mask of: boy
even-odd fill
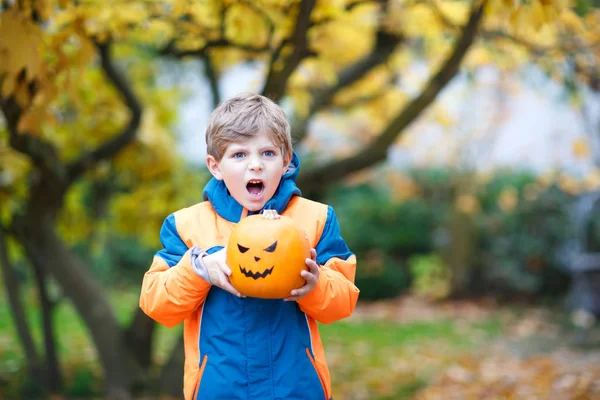
[[[316,322],[329,323],[347,317],[353,312],[360,291],[354,285],[356,259],[341,237],[334,211],[331,207],[302,198],[294,182],[298,172],[299,160],[292,150],[290,128],[283,111],[269,99],[255,94],[241,94],[221,104],[210,116],[206,132],[207,152],[206,163],[213,177],[203,190],[204,202],[168,215],[159,235],[164,248],[155,255],[152,265],[144,277],[139,306],[152,318],[170,328],[184,321],[185,364],[184,395],[186,400],[206,399],[249,400],[314,400],[331,398],[330,378]],[[271,208],[294,219],[307,232],[311,245],[311,258],[306,260],[308,270],[301,273],[307,283],[284,300],[268,300],[241,296],[229,282],[230,269],[225,262],[225,247],[232,229],[240,218]]]

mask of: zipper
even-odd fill
[[[315,361],[308,348],[306,348],[306,352],[309,359],[314,368],[317,375],[319,379],[323,389],[323,393],[325,394],[325,399],[327,399],[327,397],[325,385],[323,380],[320,374]]]
[[[198,375],[198,380],[194,388],[191,400],[197,400],[196,398],[201,382],[205,367],[208,359],[207,355],[204,355],[199,371]]]

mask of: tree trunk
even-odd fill
[[[36,264],[32,264],[34,269],[41,307],[42,324],[45,354],[45,368],[47,384],[50,393],[60,393],[63,388],[63,381],[62,374],[56,350],[56,344],[53,323],[53,317],[54,305],[48,294],[46,275],[40,266]]]
[[[472,273],[476,235],[475,228],[472,217],[458,210],[453,210],[449,224],[450,244],[444,253],[445,263],[450,268],[451,274],[451,285],[450,298],[461,298],[468,294],[470,289],[470,281]]]
[[[5,288],[10,305],[10,310],[16,326],[19,339],[24,351],[27,363],[27,368],[31,379],[40,388],[45,388],[44,371],[32,337],[30,328],[26,318],[25,308],[21,300],[20,291],[20,284],[14,273],[14,269],[10,262],[7,251],[5,234],[2,228],[0,228],[0,266],[2,270]]]
[[[50,211],[36,210],[29,213],[23,224],[19,227],[19,240],[23,243],[28,257],[52,274],[61,287],[65,294],[69,297],[88,328],[96,348],[105,373],[106,396],[110,399],[121,400],[131,400],[130,392],[134,379],[138,378],[143,375],[132,359],[124,343],[122,331],[103,290],[84,264],[75,256],[71,252],[57,236],[53,229],[53,221],[49,220]]]
[[[181,336],[172,350],[171,355],[169,359],[162,368],[159,380],[160,392],[162,394],[173,396],[178,398],[182,396],[183,390],[184,359],[185,361],[183,336]]]
[[[152,365],[152,348],[156,323],[139,308],[137,308],[134,318],[125,334],[125,339],[126,345],[136,360],[140,367],[146,370]]]

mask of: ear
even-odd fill
[[[218,180],[222,180],[222,176],[220,171],[219,168],[219,163],[215,158],[215,157],[210,154],[206,156],[206,164],[211,174]]]
[[[292,156],[291,154],[286,154],[286,155],[283,160],[282,175],[284,175],[287,171],[291,162]]]

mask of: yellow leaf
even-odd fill
[[[584,23],[581,17],[571,10],[567,9],[560,14],[559,19],[570,32],[577,34],[583,34],[586,30]]]
[[[455,124],[456,121],[454,119],[451,115],[448,110],[441,107],[436,107],[435,110],[435,119],[441,126],[445,127],[449,127]]]
[[[564,174],[559,177],[558,181],[558,185],[561,190],[572,195],[576,195],[582,192],[583,186],[575,179],[568,175]]]
[[[472,195],[460,195],[457,199],[455,205],[458,210],[465,214],[470,215],[476,214],[479,211],[480,207],[478,200]]]
[[[312,15],[312,17],[315,21],[319,21],[323,19],[333,19],[338,17],[345,12],[344,8],[345,4],[345,0],[330,0],[328,1],[318,1]]]
[[[600,186],[600,169],[596,168],[593,169],[584,176],[583,182],[586,190],[591,191],[597,190]]]
[[[14,92],[16,84],[16,78],[13,74],[9,73],[6,73],[3,79],[2,83],[2,87],[0,93],[2,97],[7,98]]]
[[[13,94],[17,102],[22,108],[27,108],[30,104],[30,100],[31,100],[29,91],[27,83],[23,81],[17,83],[15,90],[14,88]]]
[[[586,141],[582,139],[577,139],[573,144],[573,154],[578,158],[585,158],[589,156],[590,152],[589,146],[587,142]]]
[[[246,44],[258,47],[266,44],[268,39],[268,28],[264,19],[251,8],[242,4],[236,4],[229,8],[226,15],[225,32],[225,36],[234,43]]]
[[[6,72],[17,74],[24,70],[26,71],[25,79],[32,80],[41,74],[43,64],[41,59],[42,35],[40,28],[14,10],[10,10],[0,13],[0,53],[3,59],[0,65],[0,72]]]
[[[309,110],[312,99],[310,93],[306,90],[301,89],[297,88],[291,88],[287,91],[292,99],[294,100],[295,110],[298,116],[304,117],[308,115]]]
[[[502,191],[500,195],[498,200],[498,204],[499,208],[505,212],[509,212],[513,210],[518,202],[518,194],[515,188],[511,187]]]
[[[466,21],[468,14],[469,8],[469,4],[465,2],[447,1],[440,1],[439,4],[440,11],[443,13],[444,17],[451,21],[455,25],[463,25]]]
[[[536,31],[540,29],[546,22],[546,15],[545,10],[540,0],[531,0],[530,11],[529,9],[530,17],[530,26]]]
[[[17,127],[18,132],[23,133],[27,132],[31,134],[40,132],[39,131],[41,115],[39,109],[32,109],[21,116],[19,121]]]
[[[405,8],[400,18],[402,27],[407,36],[421,37],[425,34],[430,37],[439,35],[443,31],[443,26],[438,17],[429,5],[422,3],[420,3],[413,6]]]

